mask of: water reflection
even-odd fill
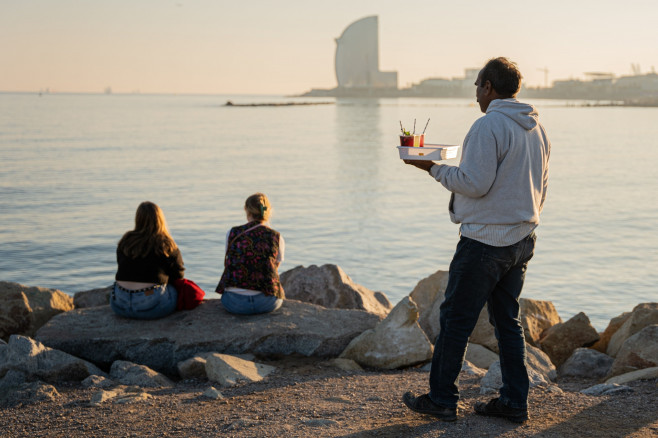
[[[343,199],[348,202],[347,208],[356,215],[359,222],[365,221],[368,217],[379,213],[376,200],[381,167],[383,137],[380,99],[369,98],[357,99],[342,98],[337,100],[335,116],[336,139],[335,148],[339,155],[339,160],[336,170],[336,177],[337,189],[345,195]]]

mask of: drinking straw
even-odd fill
[[[414,123],[413,134],[415,134],[416,120],[417,119],[414,119]]]
[[[423,131],[423,135],[424,134],[427,127],[429,123],[430,119],[429,117],[428,120]]]
[[[401,121],[400,122],[400,126],[402,134],[404,135],[404,131]]]

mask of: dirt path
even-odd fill
[[[462,374],[460,416],[457,422],[445,423],[408,411],[401,402],[401,396],[407,389],[422,393],[427,391],[427,372],[412,370],[388,372],[345,372],[322,366],[315,360],[279,363],[280,371],[263,382],[223,389],[224,400],[213,400],[200,396],[210,385],[207,381],[182,381],[173,390],[147,390],[153,398],[130,404],[116,404],[109,401],[97,407],[90,406],[89,401],[97,389],[85,389],[77,385],[57,386],[60,396],[54,401],[0,408],[0,436],[7,437],[260,437],[582,437],[658,437],[658,388],[656,380],[631,383],[633,391],[609,396],[595,397],[583,395],[578,391],[597,383],[578,380],[559,383],[561,391],[531,388],[530,401],[531,420],[523,425],[516,425],[505,420],[474,415],[473,404],[490,398],[479,394],[479,379]]]

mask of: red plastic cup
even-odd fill
[[[410,147],[424,147],[424,134],[416,134],[414,135],[400,135],[400,145]]]

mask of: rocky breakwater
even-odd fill
[[[253,353],[259,356],[270,356],[300,354],[306,356],[337,356],[353,338],[376,324],[381,319],[376,315],[358,310],[328,309],[308,303],[286,300],[280,310],[269,314],[246,316],[231,315],[224,310],[219,300],[207,300],[194,310],[177,312],[163,319],[147,321],[127,319],[116,316],[107,305],[70,311],[56,316],[38,331],[35,338],[47,346],[61,350],[99,365],[104,369],[117,360],[124,360],[142,364],[165,374],[175,376],[177,363],[203,352],[215,352],[229,354]]]
[[[178,378],[207,379],[224,387],[228,382],[255,381],[274,371],[250,360],[299,355],[333,358],[326,362],[349,372],[364,372],[361,367],[371,370],[404,368],[425,364],[424,370],[429,369],[434,341],[440,332],[439,313],[449,275],[446,271],[439,271],[420,281],[413,291],[392,309],[383,295],[355,284],[334,264],[311,269],[296,268],[289,275],[283,274],[291,295],[311,302],[287,299],[281,309],[270,314],[247,316],[231,315],[224,310],[219,300],[206,300],[195,310],[178,312],[160,320],[142,321],[116,317],[107,304],[107,288],[76,295],[76,304],[85,307],[57,314],[38,330],[34,340],[9,331],[9,345],[0,340],[0,386],[17,388],[47,397],[53,394],[54,388],[33,385],[35,381],[85,380],[81,383],[101,387],[105,385],[172,386]],[[658,303],[644,303],[612,320],[603,333],[597,333],[584,313],[580,313],[563,323],[551,302],[521,299],[521,322],[524,328],[528,353],[527,362],[532,386],[542,386],[553,392],[562,391],[556,384],[562,377],[575,377],[596,384],[586,394],[602,395],[625,390],[623,384],[634,380],[658,378]],[[481,377],[481,393],[496,392],[502,384],[495,331],[484,308],[470,340],[463,372]],[[100,392],[98,397],[118,397],[122,400],[136,400],[134,393],[126,389],[113,394]],[[27,301],[27,294],[16,294],[8,287],[5,295]],[[221,398],[221,393],[214,391],[212,397]]]

